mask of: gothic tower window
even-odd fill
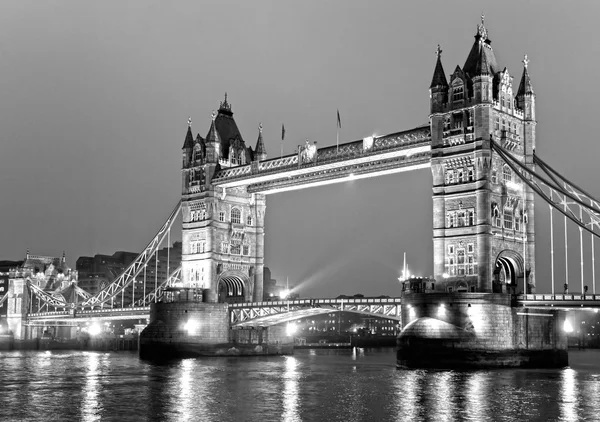
[[[464,181],[464,171],[461,169],[460,168],[457,172],[457,182],[459,183],[463,183]]]
[[[196,148],[194,152],[194,161],[195,163],[199,163],[201,160],[201,150],[200,148]]]
[[[236,255],[240,255],[241,253],[241,245],[239,244],[231,244],[230,251],[230,253]]]
[[[497,174],[496,170],[493,170],[491,176],[491,181],[494,185],[495,184],[497,183]]]
[[[474,171],[473,167],[469,167],[468,170],[468,180],[469,182],[473,182],[474,180]]]
[[[446,184],[449,185],[454,183],[454,171],[452,170],[448,170],[446,174]]]
[[[237,208],[233,208],[231,211],[231,222],[235,224],[241,224],[241,211]]]
[[[251,215],[247,215],[247,225],[250,226],[252,225],[252,217]]]
[[[454,212],[449,212],[447,216],[447,223],[449,228],[455,227],[454,226]]]
[[[465,275],[465,249],[463,248],[459,248],[461,249],[457,249],[457,265],[458,275]]]
[[[470,211],[467,211],[468,217],[467,225],[472,226],[474,225],[474,211],[472,210],[468,210]]]
[[[497,205],[495,204],[494,203],[492,210],[492,222],[494,226],[499,227],[501,226],[501,222],[500,213]]]
[[[520,214],[521,214],[519,210],[518,209],[515,213],[514,220],[514,227],[515,231],[519,232],[521,230],[520,219],[521,219]]]
[[[499,117],[497,117],[495,118],[495,122],[494,129],[497,131],[501,130],[500,129],[500,121]]]
[[[453,94],[452,92],[453,101],[458,101],[463,99],[464,95],[464,90],[463,86],[457,86],[453,88]]]
[[[224,222],[225,220],[225,213],[224,211],[220,211],[219,214],[219,221]]]
[[[505,208],[504,211],[504,228],[507,229],[513,229],[513,210],[511,209]]]
[[[503,180],[505,183],[510,182],[511,182],[512,178],[511,170],[509,166],[507,165],[506,164],[503,168]]]
[[[243,247],[243,255],[248,256],[250,255],[250,246],[246,244],[244,244]]]

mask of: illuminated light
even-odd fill
[[[354,180],[355,178],[355,177],[354,173],[350,173],[348,177],[349,180]]]
[[[286,289],[281,292],[281,297],[283,298],[287,298],[290,294],[291,293],[290,290]]]
[[[198,321],[192,320],[188,320],[183,326],[183,330],[187,331],[188,334],[192,334],[194,332],[198,330],[199,325]]]
[[[443,273],[442,277],[445,279],[449,278],[449,274],[447,273]]]
[[[296,333],[297,329],[297,325],[294,323],[288,323],[287,327],[286,328],[286,333],[288,336],[292,336]]]
[[[565,321],[563,327],[564,331],[568,333],[572,333],[573,332],[573,328],[571,324],[566,320]]]
[[[522,190],[522,185],[511,181],[505,183],[507,188],[509,188],[513,190],[520,191]]]
[[[273,297],[274,296],[272,292],[271,294],[270,292],[269,297]]]
[[[102,330],[101,326],[99,324],[95,323],[94,323],[88,328],[88,332],[91,336],[95,336],[100,334]]]

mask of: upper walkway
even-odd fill
[[[224,188],[246,186],[249,193],[271,193],[339,182],[349,178],[356,179],[429,167],[431,156],[431,140],[429,124],[409,130],[378,137],[368,137],[358,141],[320,148],[315,144],[307,143],[298,147],[298,152],[291,155],[220,170],[212,180],[213,184]]]

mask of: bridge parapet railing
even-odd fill
[[[303,305],[308,306],[329,305],[352,304],[387,304],[392,305],[397,304],[401,304],[401,298],[338,298],[326,298],[324,299],[301,299],[273,301],[251,302],[233,303],[229,304],[229,308],[241,308],[264,307],[279,307],[288,305]]]
[[[528,294],[526,295],[517,295],[517,300],[528,301],[600,301],[600,295],[588,294]]]

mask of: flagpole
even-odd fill
[[[340,154],[339,153],[339,130],[341,126],[341,122],[340,118],[339,109],[337,109],[337,113],[336,130],[336,155]]]

